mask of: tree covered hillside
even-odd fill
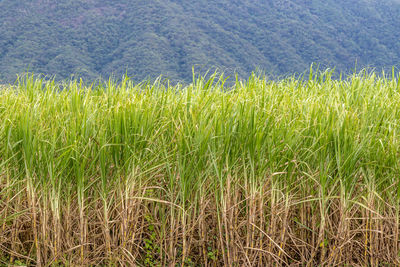
[[[239,0],[199,0],[195,1],[173,0],[116,0],[112,1],[90,0],[33,0],[29,1],[15,0],[0,0],[0,80],[13,81],[16,74],[28,70],[37,73],[54,74],[59,78],[68,78],[72,73],[88,79],[94,79],[100,76],[107,77],[112,73],[121,74],[126,72],[140,80],[150,75],[154,77],[162,74],[174,80],[191,80],[193,64],[198,70],[218,67],[228,73],[236,72],[244,75],[258,67],[271,74],[278,75],[304,71],[314,61],[325,67],[335,67],[341,71],[347,71],[356,66],[390,67],[400,61],[400,45],[397,35],[400,24],[400,2],[392,0]]]

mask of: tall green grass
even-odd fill
[[[119,82],[109,81],[88,86],[77,80],[62,84],[28,76],[0,91],[0,264],[57,265],[191,266],[206,265],[219,266],[324,265],[400,265],[399,245],[400,189],[400,84],[397,79],[364,72],[339,80],[331,79],[331,71],[311,75],[308,80],[293,77],[275,81],[253,74],[245,81],[238,81],[231,88],[224,85],[224,78],[215,74],[210,78],[198,77],[188,86],[172,85],[159,79],[134,85],[127,77]]]

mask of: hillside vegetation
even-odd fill
[[[171,87],[167,82],[144,83],[137,85],[127,78],[118,83],[111,81],[86,87],[77,80],[64,84],[36,80],[30,76],[22,80],[15,86],[0,91],[0,264],[33,265],[97,266],[114,265],[135,266],[266,266],[270,265],[357,266],[399,265],[400,209],[400,84],[398,80],[364,73],[341,80],[332,80],[330,72],[314,75],[304,81],[294,78],[270,82],[261,76],[251,75],[247,81],[238,81],[233,87],[225,88],[222,77],[214,75],[208,80],[198,76],[192,85]]]
[[[15,81],[15,74],[27,71],[55,75],[59,79],[69,78],[72,73],[91,81],[101,75],[107,77],[114,72],[119,76],[127,71],[129,75],[140,81],[149,75],[156,77],[162,74],[174,80],[192,81],[192,65],[196,66],[196,71],[218,68],[229,74],[236,72],[245,78],[258,67],[272,75],[283,75],[303,71],[313,62],[345,72],[354,68],[357,62],[358,68],[369,66],[379,68],[396,65],[400,60],[400,45],[396,34],[400,26],[400,2],[392,0],[250,0],[214,0],[185,1],[181,0],[135,1],[124,0],[104,1],[62,0],[58,1],[38,0],[27,1],[17,0],[1,0],[0,5],[0,78],[4,81]]]

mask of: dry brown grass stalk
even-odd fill
[[[397,264],[399,261],[397,247],[399,226],[395,207],[381,206],[378,213],[372,204],[368,207],[354,205],[349,209],[338,200],[330,200],[325,223],[321,224],[320,212],[307,213],[303,211],[315,209],[310,202],[295,203],[293,199],[276,196],[274,203],[270,202],[271,192],[247,197],[239,193],[240,188],[231,187],[229,177],[225,195],[223,216],[219,221],[216,216],[216,203],[212,196],[197,203],[200,212],[191,214],[189,221],[177,220],[174,213],[179,213],[173,205],[163,204],[167,218],[159,218],[160,214],[156,211],[154,202],[134,197],[144,193],[130,191],[112,195],[114,207],[109,207],[108,220],[98,211],[104,209],[104,201],[87,198],[85,212],[81,212],[76,198],[71,199],[71,206],[63,211],[60,219],[58,212],[41,203],[44,199],[25,190],[27,196],[31,194],[30,201],[21,202],[21,197],[8,198],[6,193],[1,200],[0,213],[5,216],[12,208],[26,211],[9,222],[2,222],[0,237],[2,254],[13,256],[8,261],[24,260],[33,265],[55,263],[88,265],[110,263],[126,266],[143,262],[146,248],[143,241],[153,235],[152,231],[161,231],[160,225],[164,223],[168,233],[156,233],[157,238],[153,239],[150,253],[152,260],[169,265],[182,264],[186,267],[189,257],[191,261],[213,266],[229,265],[234,266],[293,266],[307,262],[311,266],[318,264],[333,266],[348,264],[363,266],[367,265],[376,266],[383,262]],[[153,217],[151,222],[145,219],[150,210]],[[31,255],[36,250],[35,259],[22,255]],[[153,250],[157,247],[161,248],[157,253]],[[269,209],[265,204],[273,204]]]

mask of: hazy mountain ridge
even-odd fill
[[[0,7],[0,80],[14,80],[16,74],[28,69],[38,73],[55,74],[60,78],[68,78],[72,73],[92,80],[100,75],[107,77],[113,72],[119,74],[127,72],[140,80],[149,75],[154,76],[163,74],[173,79],[190,79],[193,64],[197,69],[220,68],[229,72],[237,72],[244,75],[258,67],[269,73],[278,75],[303,71],[313,62],[318,62],[324,67],[336,66],[338,70],[346,71],[354,67],[356,60],[359,67],[370,65],[379,68],[398,64],[400,57],[400,44],[395,33],[400,26],[400,5],[398,1],[332,0],[269,1],[203,0],[187,2],[182,0],[138,1],[121,0],[106,2],[98,0],[84,1],[61,0],[56,2],[46,0],[20,1],[2,0]]]

